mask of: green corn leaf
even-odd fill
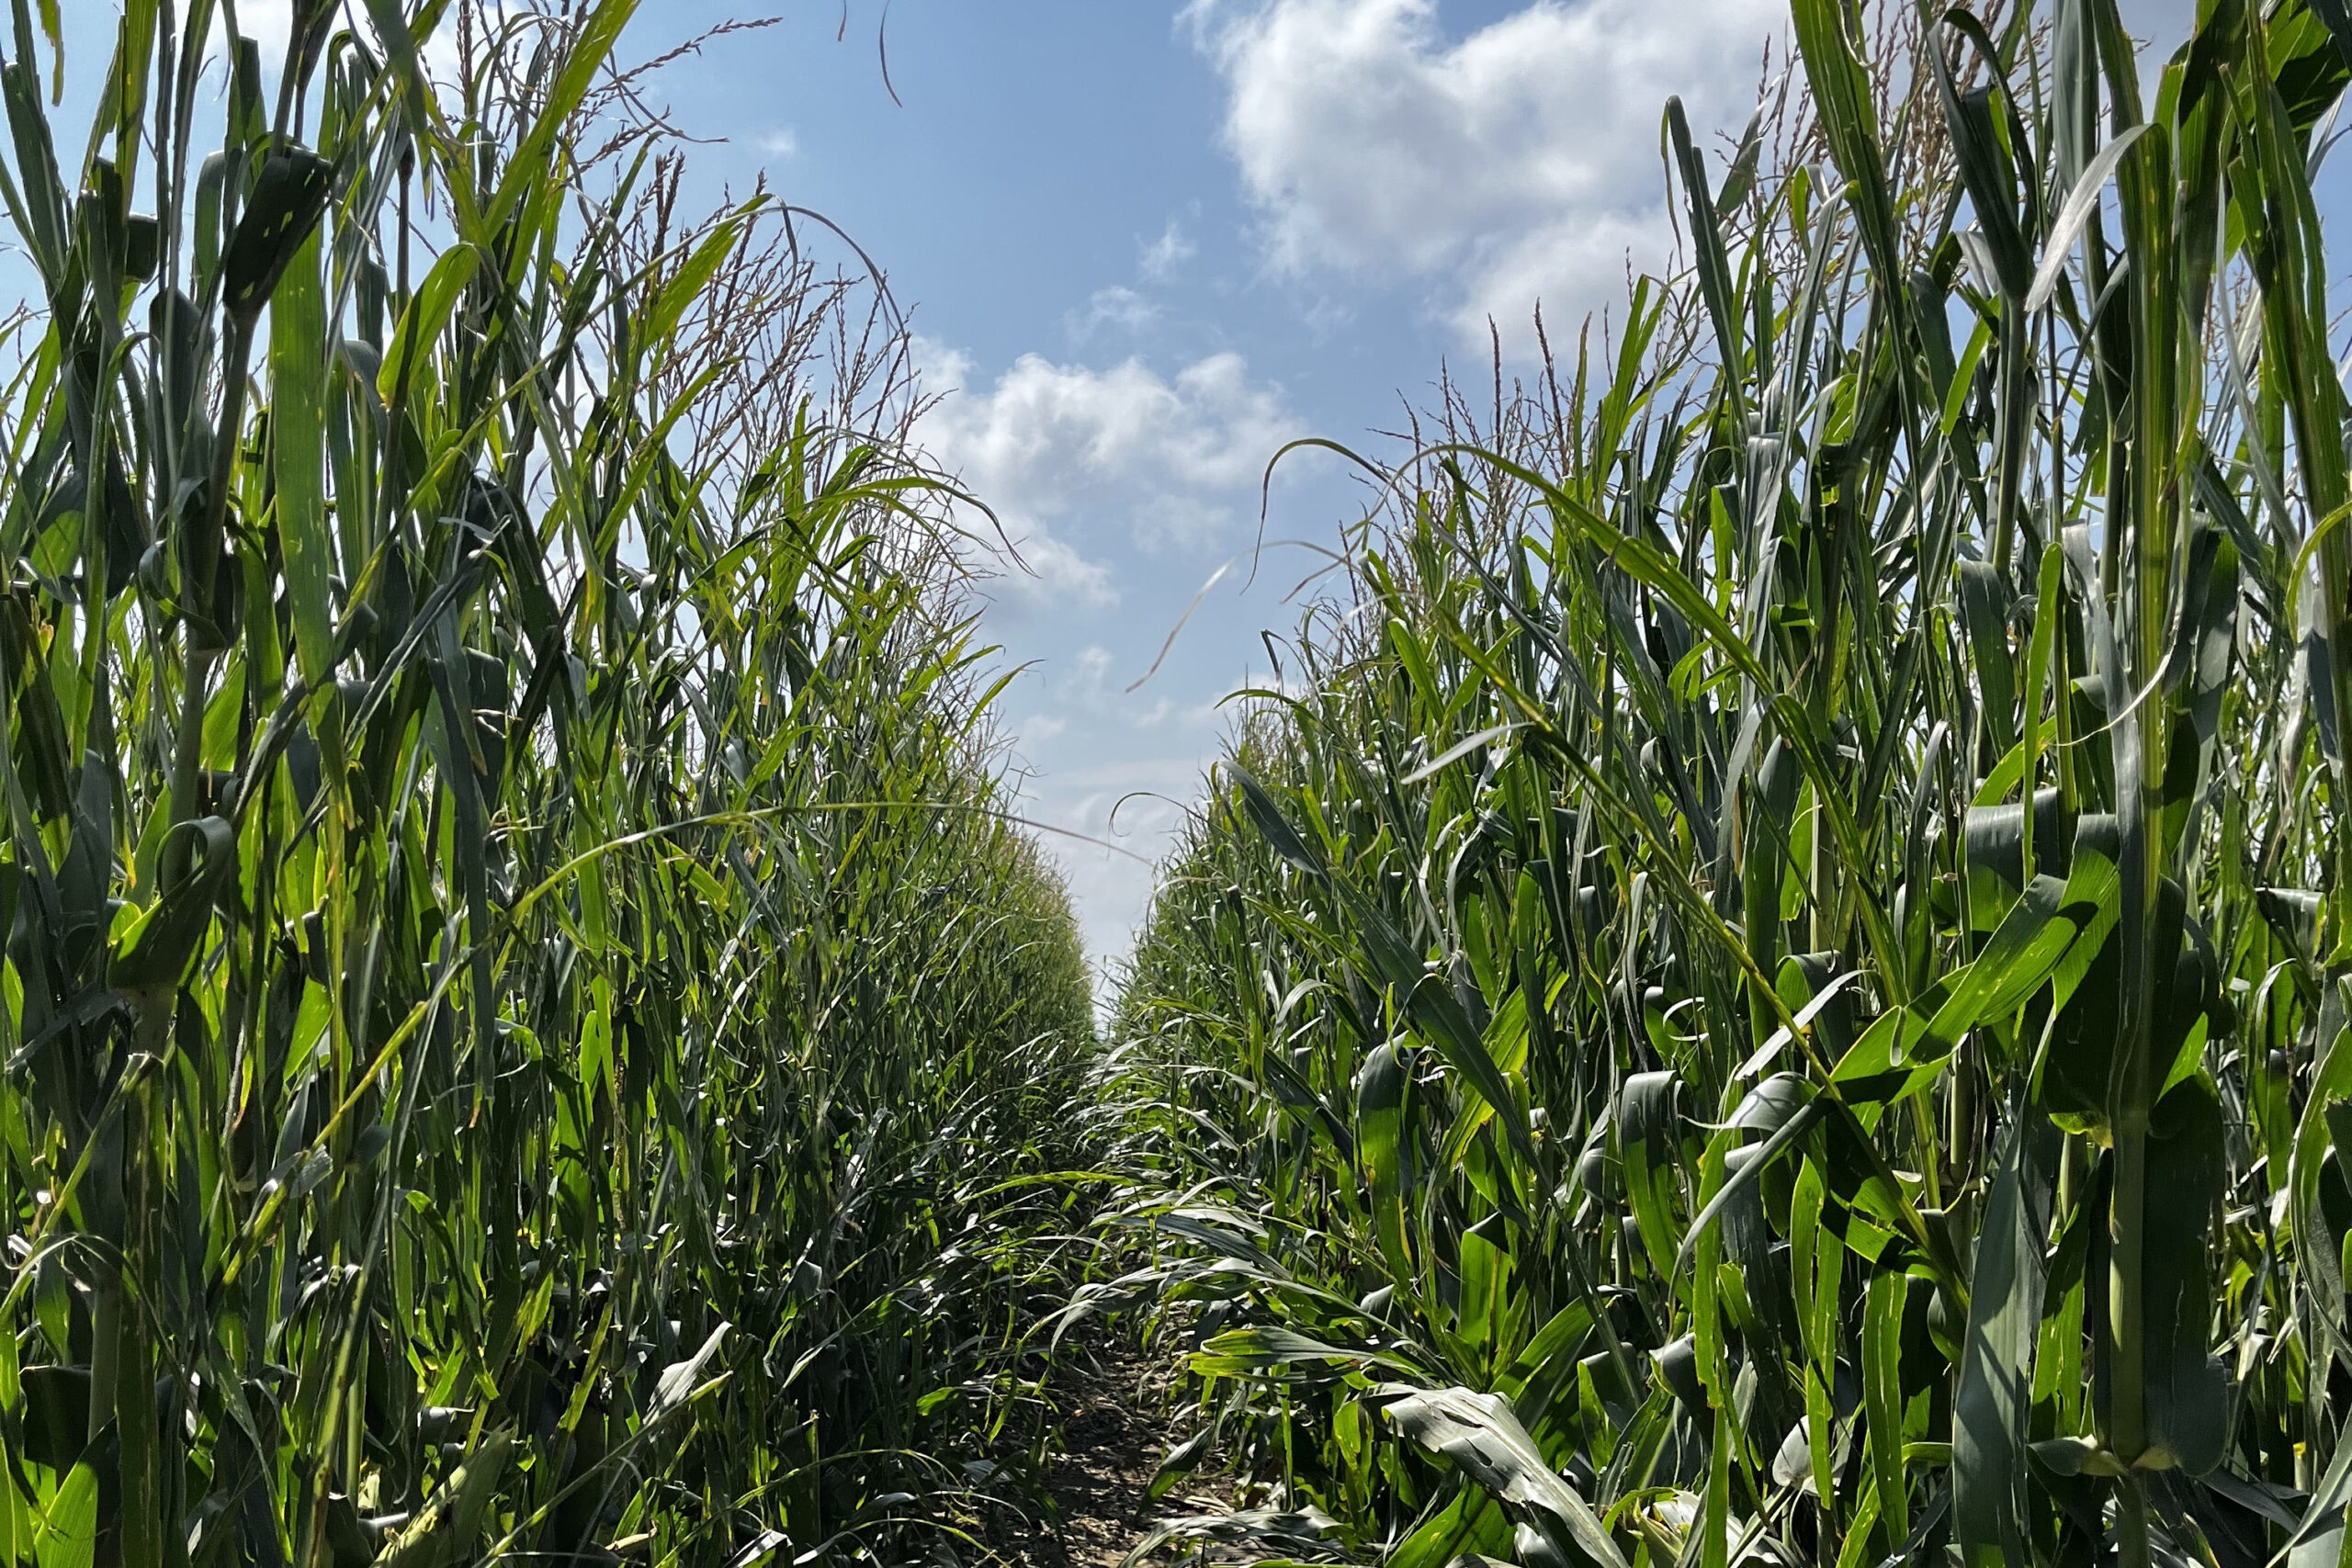
[[[492,1433],[453,1471],[413,1518],[385,1547],[376,1561],[380,1568],[443,1568],[470,1554],[513,1447],[513,1436],[503,1431]]]
[[[1729,268],[1714,201],[1709,193],[1704,161],[1693,144],[1686,114],[1679,97],[1669,97],[1666,108],[1667,129],[1683,186],[1702,293],[1716,331],[1718,349],[1725,365],[1738,365],[1742,353],[1740,321],[1733,310]]]
[[[1733,1119],[1739,1126],[1765,1131],[1768,1136],[1702,1207],[1684,1235],[1675,1259],[1673,1272],[1679,1275],[1688,1267],[1693,1248],[1722,1213],[1760,1179],[1777,1160],[1799,1145],[1830,1107],[1831,1101],[1807,1093],[1776,1093],[1768,1102],[1770,1108],[1750,1118],[1745,1109]],[[1776,1086],[1785,1090],[1804,1089],[1803,1081],[1792,1075],[1782,1075],[1752,1091],[1751,1102]]]
[[[1883,1526],[1891,1545],[1898,1543],[1909,1531],[1908,1487],[1904,1470],[1904,1423],[1905,1391],[1901,1374],[1902,1328],[1909,1281],[1901,1272],[1883,1271],[1871,1275],[1865,1294],[1861,1359],[1864,1416],[1870,1460]]]
[[[536,119],[518,142],[494,193],[483,208],[481,234],[462,236],[478,243],[489,243],[530,194],[549,180],[549,162],[557,153],[559,141],[606,64],[624,27],[637,9],[638,0],[600,0],[582,19]]]
[[[273,150],[264,158],[259,177],[223,253],[221,264],[221,299],[224,310],[234,319],[252,321],[269,300],[283,275],[313,239],[330,195],[334,172],[333,164],[306,149],[292,147]]]
[[[96,1472],[87,1461],[75,1462],[42,1514],[34,1534],[33,1552],[40,1568],[93,1568],[99,1532],[99,1483]]]
[[[165,860],[179,860],[187,866],[126,939],[112,965],[114,983],[129,991],[169,986],[178,979],[213,919],[215,903],[234,878],[239,863],[233,829],[217,815],[177,825],[165,843]]]
[[[2146,1213],[2163,1219],[2149,1225],[2143,1258],[2147,1314],[2143,1328],[2150,1443],[2173,1466],[2194,1477],[2212,1471],[2223,1456],[2231,1404],[2228,1376],[2208,1342],[2215,1293],[2210,1236],[2222,1201],[2226,1162],[2222,1114],[2211,1086],[2199,1074],[2172,1088],[2157,1103],[2150,1147]]]
[[[1302,1362],[1368,1366],[1376,1365],[1408,1375],[1419,1375],[1422,1370],[1403,1358],[1374,1349],[1354,1349],[1330,1345],[1295,1331],[1270,1325],[1232,1330],[1212,1337],[1192,1359],[1193,1370],[1208,1376],[1229,1376],[1288,1367]]]
[[[1842,0],[1792,0],[1792,10],[1800,57],[1818,107],[1823,131],[1848,187],[1874,267],[1890,288],[1899,276],[1894,213],[1881,155],[1881,139],[1865,66],[1855,47],[1848,8]]]
[[[2059,208],[2043,242],[2042,256],[2023,305],[2029,314],[2041,312],[2048,304],[2069,258],[2098,208],[2102,191],[2119,165],[2148,127],[2141,123],[2122,131],[2106,143],[2091,158]]]
[[[1635,1074],[1627,1079],[1619,1096],[1614,1125],[1618,1150],[1639,1234],[1655,1269],[1663,1275],[1669,1274],[1680,1249],[1672,1211],[1680,1142],[1679,1082],[1670,1071]]]
[[[402,393],[421,372],[423,361],[437,345],[474,276],[481,254],[474,247],[461,243],[451,247],[437,259],[402,313],[375,382],[378,393],[386,408],[397,406]]]
[[[656,298],[643,334],[638,341],[647,350],[658,352],[670,342],[687,309],[707,295],[713,276],[741,243],[742,231],[739,221],[718,224],[679,267]]]
[[[1411,1080],[1408,1055],[1392,1043],[1374,1047],[1358,1076],[1355,1119],[1356,1146],[1373,1213],[1378,1244],[1390,1267],[1392,1279],[1412,1290],[1419,1274],[1411,1258],[1406,1220],[1403,1118]]]
[[[2042,1237],[2047,1234],[2050,1166],[2057,1151],[2050,1124],[2028,1110],[2009,1117],[1973,1258],[1970,1311],[1953,1404],[1953,1517],[1955,1536],[1962,1547],[1998,1553],[2007,1561],[2021,1561],[2029,1551],[2030,1508],[2024,1452],[2030,1435],[2032,1359],[2043,1307]]]
[[[1931,1056],[1947,1054],[1967,1032],[2013,1013],[2057,971],[2086,932],[2096,929],[2115,893],[2113,868],[2103,859],[2086,858],[2082,868],[2067,879],[2038,875],[2014,905],[1975,961],[1963,971],[1930,1020],[1921,1049]]]
[[[1484,1558],[1487,1554],[1509,1552],[1514,1540],[1509,1515],[1488,1492],[1476,1488],[1464,1488],[1419,1526],[1397,1548],[1390,1562],[1394,1568],[1451,1568]]]
[[[284,562],[298,665],[303,680],[315,687],[332,673],[334,642],[330,583],[336,563],[325,488],[327,343],[320,239],[313,231],[296,253],[272,299],[270,346],[273,470],[277,487],[276,519],[279,552]]]
[[[2006,752],[2017,743],[2017,679],[2006,626],[2011,595],[2007,583],[1989,562],[1963,561],[1959,566],[1961,592],[1973,652],[1973,669],[1981,686],[1984,716],[1997,751]]]
[[[1381,1405],[1382,1414],[1424,1449],[1444,1455],[1504,1504],[1533,1520],[1558,1551],[1584,1568],[1624,1568],[1624,1559],[1589,1506],[1553,1472],[1509,1405],[1498,1396],[1459,1388],[1421,1390],[1388,1385],[1380,1392],[1392,1397]]]

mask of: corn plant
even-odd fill
[[[1987,12],[1939,4],[1880,28],[1842,0],[1794,0],[1792,85],[1716,161],[1669,104],[1663,132],[1688,262],[1484,410],[1453,391],[1399,461],[1368,468],[1385,500],[1352,541],[1347,591],[1306,620],[1281,689],[1261,694],[1159,892],[1119,1004],[1113,1072],[1131,1180],[1113,1220],[1155,1250],[1075,1310],[1148,1301],[1186,1342],[1209,1427],[1169,1461],[1168,1483],[1220,1443],[1274,1493],[1247,1524],[1285,1551],[1428,1568],[1479,1558],[1596,1568],[1953,1561],[2309,1568],[2341,1557],[2352,1474],[2346,1243],[2352,1223],[2352,868],[2343,728],[2352,708],[2346,393],[2332,350],[2313,183],[2352,64],[2352,23],[2330,0],[2207,0],[2149,95],[2113,0]]]
[[[1059,1188],[1010,1179],[1077,1165],[1059,1113],[1093,1040],[1078,939],[1057,880],[1003,815],[974,628],[937,561],[938,487],[908,455],[903,341],[860,280],[822,273],[764,193],[697,222],[613,54],[634,0],[537,7],[300,0],[275,85],[226,3],[127,0],[85,145],[57,134],[57,7],[11,0],[0,80],[10,136],[0,196],[39,281],[0,412],[0,720],[6,728],[0,972],[0,1563],[102,1564],[837,1560],[888,1554],[1013,1411],[1023,1313],[1060,1280]]]

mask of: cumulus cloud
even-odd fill
[[[283,51],[291,35],[292,0],[246,0],[236,8],[240,30],[264,46],[266,56],[270,50]],[[225,15],[216,27],[225,32]]]
[[[1132,672],[1119,671],[1114,655],[1101,644],[1091,644],[1079,650],[1050,682],[1050,693],[1060,705],[1057,727],[1050,732],[1058,735],[1072,713],[1088,718],[1099,725],[1114,723],[1137,731],[1159,728],[1177,709],[1172,697],[1139,695],[1130,690]]]
[[[1197,245],[1186,233],[1178,220],[1171,217],[1159,237],[1140,247],[1138,273],[1147,282],[1165,281],[1185,262],[1197,254]]]
[[[1033,608],[1065,608],[1106,609],[1117,606],[1121,599],[1108,564],[1088,558],[1051,531],[1046,523],[1000,512],[1014,558],[1006,579],[1013,597]]]
[[[1136,929],[1148,909],[1155,878],[1153,868],[1127,857],[1131,854],[1156,861],[1172,848],[1192,802],[1199,795],[1204,762],[1193,755],[1172,755],[1135,759],[1068,771],[1042,787],[1033,783],[1026,807],[1036,818],[1069,836],[1048,840],[1048,849],[1060,866],[1080,914],[1082,939],[1099,972],[1107,975],[1129,948]]]
[[[1302,278],[1325,271],[1381,282],[1421,281],[1435,288],[1434,306],[1466,335],[1483,340],[1490,313],[1507,333],[1521,329],[1540,299],[1555,320],[1571,319],[1618,299],[1629,252],[1636,267],[1660,265],[1671,243],[1657,134],[1665,98],[1679,93],[1696,128],[1741,124],[1754,106],[1763,47],[1786,26],[1782,0],[1539,0],[1457,39],[1442,32],[1436,0],[1262,0],[1252,7],[1199,0],[1189,15],[1230,90],[1224,137],[1261,223],[1267,259],[1277,271]]]
[[[259,45],[266,99],[275,96],[278,72],[291,39],[294,0],[241,0],[236,8],[237,31]],[[441,77],[455,73],[458,59],[456,21],[447,17],[424,44],[424,54],[429,73]],[[215,13],[212,36],[215,51],[224,50],[228,34],[228,18],[224,11]],[[494,15],[503,16],[510,11],[509,0],[495,0],[491,8]],[[362,36],[372,39],[372,28],[362,27]],[[314,92],[313,114],[317,113]]]
[[[926,389],[945,395],[924,417],[919,437],[936,460],[996,512],[1040,579],[1026,586],[1008,578],[1015,592],[1049,604],[1074,588],[1092,604],[1112,602],[1109,569],[1086,554],[1121,542],[1148,553],[1197,552],[1231,532],[1241,498],[1254,491],[1266,460],[1301,427],[1279,389],[1253,380],[1240,355],[1210,354],[1165,377],[1135,356],[1102,369],[1025,354],[989,383],[978,376],[967,355],[927,341],[917,345]]]
[[[1069,729],[1069,720],[1065,715],[1034,714],[1015,723],[1012,729],[1022,746],[1028,747],[1041,746],[1057,739]]]
[[[1132,334],[1139,333],[1158,321],[1161,311],[1158,304],[1130,287],[1114,285],[1096,290],[1090,298],[1086,308],[1069,316],[1067,323],[1072,336],[1081,342],[1091,338],[1106,326]]]

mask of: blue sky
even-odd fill
[[[766,170],[782,191],[841,221],[887,270],[922,336],[933,387],[949,392],[926,431],[933,448],[1011,521],[1039,576],[996,583],[987,630],[1015,660],[1037,661],[1003,709],[1038,819],[1151,854],[1190,800],[1231,716],[1218,699],[1268,667],[1260,634],[1294,624],[1284,594],[1316,563],[1301,551],[1281,552],[1242,593],[1238,571],[1208,597],[1157,677],[1128,694],[1206,578],[1257,534],[1261,472],[1283,440],[1311,433],[1354,444],[1398,426],[1402,400],[1424,400],[1445,363],[1484,379],[1491,317],[1511,355],[1524,355],[1538,299],[1562,342],[1584,315],[1621,299],[1626,265],[1658,266],[1670,246],[1657,142],[1664,98],[1680,93],[1699,127],[1744,124],[1787,14],[1785,0],[1227,0],[1182,6],[1102,0],[899,0],[886,13],[889,87],[880,71],[880,9],[799,6],[782,27],[730,43],[675,101],[689,123],[731,140],[707,165]],[[1067,840],[1056,844],[1097,957],[1120,953],[1148,895],[1148,868]],[[1361,511],[1361,493],[1329,460],[1304,458],[1276,478],[1266,535],[1330,541]],[[2189,0],[2125,5],[2135,28],[2169,40],[2187,28]],[[707,25],[729,7],[671,0],[660,26]]]
[[[989,585],[985,635],[1031,669],[1000,709],[1035,819],[1152,856],[1195,791],[1230,717],[1219,699],[1268,668],[1259,634],[1294,624],[1283,593],[1313,565],[1302,551],[1278,553],[1243,593],[1238,570],[1209,595],[1156,677],[1130,694],[1204,582],[1258,533],[1260,474],[1283,440],[1312,434],[1356,444],[1397,425],[1403,400],[1424,400],[1445,362],[1484,378],[1489,317],[1516,357],[1539,298],[1560,342],[1585,314],[1620,299],[1626,265],[1660,266],[1669,247],[1657,142],[1664,97],[1680,93],[1699,126],[1737,126],[1754,103],[1765,46],[1785,29],[1785,0],[773,0],[779,25],[734,36],[668,69],[651,94],[694,136],[693,177],[709,202],[765,175],[784,197],[828,215],[881,265],[919,334],[929,389],[944,395],[922,430],[926,445],[1005,517],[1035,574],[1009,570]],[[1151,872],[1125,856],[1057,840],[1092,953],[1115,957],[1145,907]],[[1362,493],[1329,459],[1287,465],[1273,484],[1267,536],[1334,541]],[[646,0],[623,51],[643,58],[753,6],[695,0]],[[66,0],[74,49],[86,62],[111,42],[111,0]],[[2134,28],[2170,42],[2186,28],[2190,0],[2125,0]],[[247,30],[282,38],[288,0],[243,0]]]
[[[1316,564],[1304,551],[1278,552],[1244,593],[1238,570],[1210,594],[1154,679],[1129,694],[1205,581],[1257,536],[1262,469],[1283,441],[1311,433],[1354,444],[1399,423],[1402,399],[1423,400],[1448,358],[1483,378],[1489,310],[1518,347],[1539,294],[1556,322],[1616,298],[1629,247],[1652,263],[1664,252],[1657,133],[1664,96],[1678,90],[1712,118],[1744,121],[1781,0],[1587,0],[1574,6],[1324,0],[1207,6],[900,0],[887,14],[888,88],[880,72],[877,6],[824,5],[792,9],[784,26],[738,39],[672,82],[682,120],[730,144],[700,152],[707,172],[765,170],[781,191],[840,221],[885,268],[922,337],[932,386],[948,394],[924,431],[932,448],[1009,520],[1037,575],[992,584],[988,635],[1033,668],[1002,708],[1037,819],[1152,854],[1191,799],[1231,716],[1218,700],[1269,668],[1259,633],[1293,625],[1284,593]],[[1150,872],[1123,856],[1056,841],[1095,954],[1118,954],[1148,897]],[[1273,484],[1267,536],[1329,540],[1362,510],[1361,491],[1329,459],[1287,464]],[[663,28],[707,25],[729,8],[693,1],[647,14]]]

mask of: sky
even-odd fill
[[[867,0],[645,0],[621,52],[646,58],[720,21],[775,11],[776,25],[733,35],[671,66],[650,93],[691,136],[694,186],[712,203],[764,175],[781,197],[825,214],[877,263],[911,322],[933,408],[920,432],[926,447],[1002,518],[1023,558],[984,585],[983,637],[1026,671],[999,704],[1025,815],[1050,829],[1092,956],[1114,964],[1148,904],[1154,858],[1192,803],[1232,720],[1228,694],[1269,674],[1265,633],[1286,634],[1298,615],[1286,594],[1319,560],[1295,546],[1250,554],[1262,536],[1335,544],[1365,499],[1338,460],[1311,453],[1266,468],[1284,442],[1314,434],[1375,451],[1448,366],[1483,381],[1494,342],[1524,365],[1539,300],[1558,343],[1670,254],[1658,131],[1665,98],[1679,93],[1700,129],[1742,126],[1787,24],[1786,0],[901,0],[884,7]],[[104,57],[118,7],[105,0],[66,0],[70,51]],[[2128,23],[2169,45],[2186,30],[2191,0],[2124,0]],[[288,0],[243,0],[246,30],[282,38]]]
[[[897,5],[790,7],[783,26],[731,41],[681,112],[729,144],[696,156],[766,172],[780,192],[839,221],[882,266],[913,317],[929,388],[945,395],[922,432],[929,449],[1003,517],[1027,565],[989,583],[985,635],[1029,670],[1001,709],[1030,817],[1080,839],[1052,839],[1097,963],[1120,956],[1148,899],[1154,858],[1192,804],[1234,717],[1227,695],[1272,673],[1262,633],[1287,634],[1299,608],[1285,596],[1322,561],[1296,547],[1253,554],[1262,536],[1335,544],[1365,499],[1336,458],[1302,454],[1266,472],[1285,442],[1312,434],[1375,449],[1450,362],[1484,379],[1490,313],[1520,350],[1540,296],[1556,322],[1620,295],[1629,248],[1649,261],[1666,250],[1657,133],[1665,96],[1679,91],[1705,120],[1744,121],[1782,0],[1587,0],[1576,6],[1376,0],[1277,0],[1273,5],[900,0]],[[727,9],[693,2],[666,6],[661,25],[687,28]],[[1202,587],[1244,552],[1188,620]]]

